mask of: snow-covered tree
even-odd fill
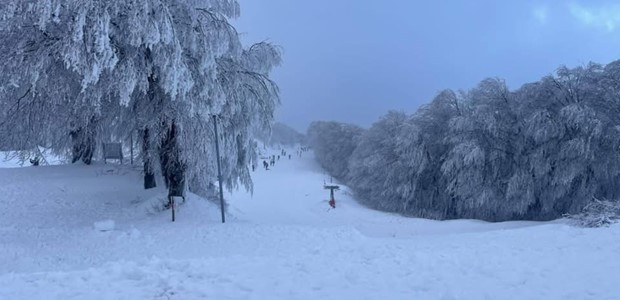
[[[412,177],[407,175],[410,171],[409,158],[405,158],[405,154],[400,146],[403,141],[403,131],[410,131],[407,114],[401,112],[391,111],[362,134],[360,141],[349,159],[349,171],[347,182],[356,193],[359,199],[368,206],[387,211],[402,212],[402,204],[409,195],[406,190]]]
[[[591,64],[574,68],[560,67],[557,72],[534,83],[524,85],[515,91],[510,91],[503,80],[495,78],[485,79],[476,87],[466,92],[442,91],[432,101],[410,116],[399,113],[389,113],[362,135],[349,160],[349,174],[344,178],[364,204],[375,208],[415,216],[440,219],[473,218],[495,221],[521,219],[545,220],[579,212],[594,199],[619,199],[620,191],[617,183],[620,178],[620,67],[617,61],[606,65]],[[333,173],[333,161],[325,159],[339,155],[341,148],[330,149],[324,147],[317,150],[317,160],[329,171]],[[337,136],[338,126],[321,126],[321,137]]]
[[[308,142],[315,152],[316,158],[320,165],[334,177],[340,180],[346,180],[349,172],[349,160],[353,152],[359,143],[359,139],[364,131],[362,128],[354,125],[335,122],[326,122],[318,121],[310,124],[307,133]]]
[[[272,125],[271,133],[264,134],[261,138],[266,144],[273,145],[286,145],[291,146],[304,144],[305,136],[293,128],[283,123],[277,122]]]
[[[227,20],[239,16],[239,4],[233,0],[120,0],[98,1],[64,0],[7,0],[0,4],[0,76],[4,84],[0,89],[0,106],[8,111],[0,120],[1,135],[24,147],[39,144],[61,151],[73,147],[75,155],[88,161],[93,146],[111,136],[123,137],[134,131],[141,132],[146,188],[155,186],[154,172],[160,168],[172,195],[183,191],[187,182],[200,192],[214,180],[213,127],[212,116],[216,116],[220,122],[224,156],[224,177],[230,188],[239,182],[251,189],[247,164],[253,157],[254,143],[249,137],[251,132],[269,127],[278,98],[277,86],[268,78],[270,70],[280,62],[279,49],[267,43],[259,43],[247,49],[242,47],[237,33]]]
[[[523,133],[527,139],[526,156],[527,162],[522,169],[532,179],[532,185],[528,185],[527,193],[533,193],[533,203],[529,208],[535,215],[545,218],[557,217],[560,213],[572,213],[580,211],[590,200],[594,196],[602,198],[618,196],[614,182],[617,178],[618,162],[618,132],[615,128],[619,124],[604,116],[614,112],[596,109],[599,103],[606,100],[600,97],[601,83],[599,66],[591,64],[585,68],[581,67],[570,69],[564,67],[560,68],[555,76],[546,77],[532,90],[536,93],[524,99],[523,106],[527,113],[525,117],[527,125]]]
[[[466,93],[466,109],[462,110],[462,114],[450,122],[450,130],[448,137],[452,147],[441,167],[442,173],[448,181],[447,191],[453,200],[453,205],[452,209],[456,215],[467,218],[480,218],[485,219],[502,218],[498,216],[504,211],[509,211],[509,206],[517,201],[505,193],[506,184],[519,165],[519,157],[521,142],[519,133],[522,125],[519,121],[518,107],[513,95],[508,89],[504,81],[496,78],[490,78],[484,80],[475,88]],[[496,200],[510,197],[504,202]]]
[[[448,179],[442,175],[441,168],[453,144],[449,141],[448,134],[451,122],[463,114],[464,105],[462,93],[457,93],[451,90],[444,90],[437,95],[431,103],[422,107],[412,115],[410,129],[400,138],[403,142],[405,157],[411,169],[411,180],[402,190],[407,191],[402,208],[402,212],[409,215],[415,215],[429,218],[442,219],[455,214],[452,209],[454,199],[447,194]]]

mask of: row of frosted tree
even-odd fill
[[[272,126],[270,132],[264,132],[257,134],[257,139],[264,141],[265,145],[269,145],[273,147],[280,146],[297,146],[301,145],[305,143],[305,136],[293,128],[283,123],[279,122],[275,122]]]
[[[593,199],[620,199],[620,60],[606,65],[594,64],[573,68],[561,67],[555,73],[511,92],[503,80],[492,78],[484,80],[469,91],[442,90],[431,102],[410,115],[400,112],[390,112],[366,130],[352,125],[332,122],[315,122],[309,127],[308,136],[320,164],[334,176],[350,186],[360,201],[376,209],[412,216],[436,219],[474,218],[493,221],[512,220],[547,220],[578,212]]]
[[[223,181],[230,188],[238,186],[252,187],[248,167],[257,157],[253,133],[269,129],[275,108],[279,102],[277,85],[269,79],[269,72],[281,61],[279,48],[263,42],[245,48],[241,43],[239,35],[229,21],[239,16],[240,8],[236,0],[117,0],[95,1],[69,0],[3,0],[0,5],[0,138],[3,148],[27,151],[39,146],[48,148],[58,153],[69,153],[74,162],[80,160],[89,165],[103,142],[126,140],[128,136],[137,133],[144,170],[144,187],[149,188],[156,186],[156,174],[163,174],[163,181],[174,195],[189,189],[197,193],[206,193],[216,179],[213,117],[218,121],[222,152]]]

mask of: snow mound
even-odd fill
[[[93,225],[95,230],[104,232],[107,231],[113,231],[115,228],[115,221],[113,220],[107,220],[103,221],[100,221],[96,222],[95,221]]]
[[[167,196],[163,193],[160,193],[149,198],[144,201],[141,201],[138,205],[138,210],[145,212],[148,215],[155,215],[162,212],[166,209],[166,205],[168,202]]]

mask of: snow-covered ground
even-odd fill
[[[469,220],[443,222],[409,218],[368,210],[355,202],[345,188],[336,193],[337,208],[329,209],[323,183],[329,179],[315,163],[309,152],[302,157],[282,158],[269,171],[258,167],[254,174],[254,196],[240,190],[226,196],[230,204],[226,224],[221,224],[218,207],[193,196],[179,210],[176,223],[171,223],[169,212],[155,212],[151,205],[164,194],[162,189],[142,191],[140,174],[130,167],[111,164],[0,168],[0,299],[598,299],[620,299],[620,225],[597,229],[570,228],[561,221],[544,223],[528,222],[489,223]]]

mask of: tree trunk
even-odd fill
[[[168,188],[168,195],[174,197],[183,197],[185,189],[185,175],[186,167],[180,157],[180,151],[177,136],[178,138],[178,128],[174,121],[173,121],[168,131],[168,133],[161,142],[160,149],[160,162],[162,165],[162,175],[163,175]]]
[[[164,181],[164,183],[166,188],[169,188],[170,183],[169,182],[169,176],[167,168],[168,168],[169,160],[169,156],[163,148],[159,148],[160,167]]]
[[[168,171],[170,160],[170,152],[172,147],[172,143],[173,143],[170,130],[167,135],[161,141],[159,147],[159,151],[160,167],[164,181],[165,187],[168,188],[170,187],[169,179],[170,175],[169,175]],[[164,122],[163,127],[165,128],[166,124]]]
[[[82,149],[83,147],[82,156],[82,161],[89,166],[92,162],[92,158],[95,150],[96,144],[95,134],[96,132],[96,126],[94,118],[91,118],[91,122],[88,125],[87,129],[84,134],[82,141]]]
[[[82,127],[75,130],[70,131],[69,135],[70,134],[72,142],[72,163],[74,163],[81,159],[85,164],[90,165],[92,162],[92,158],[95,150],[96,144],[95,133],[96,135],[96,128],[95,119],[93,116],[86,128]]]
[[[83,144],[83,150],[81,159],[86,165],[90,165],[92,163],[92,159],[94,152],[94,139],[90,137],[86,137],[86,141]]]
[[[142,153],[143,151],[144,171],[144,189],[156,188],[156,184],[155,177],[153,169],[153,159],[151,156],[151,143],[149,133],[149,129],[145,127],[143,133],[143,146]],[[152,72],[148,77],[148,82],[149,84],[147,92],[147,100],[149,105],[154,105],[156,96],[155,90],[157,86],[155,76]],[[145,51],[145,58],[147,62],[147,65],[151,65],[152,61],[151,50],[147,48]]]
[[[155,176],[152,167],[152,160],[150,154],[150,142],[149,129],[145,128],[143,131],[142,150],[143,161],[144,171],[144,188],[146,189],[155,188],[156,186]]]
[[[82,129],[80,127],[79,129],[70,131],[70,135],[72,143],[72,158],[71,162],[74,163],[79,160],[82,156],[81,154],[82,152],[80,138],[81,133]]]

